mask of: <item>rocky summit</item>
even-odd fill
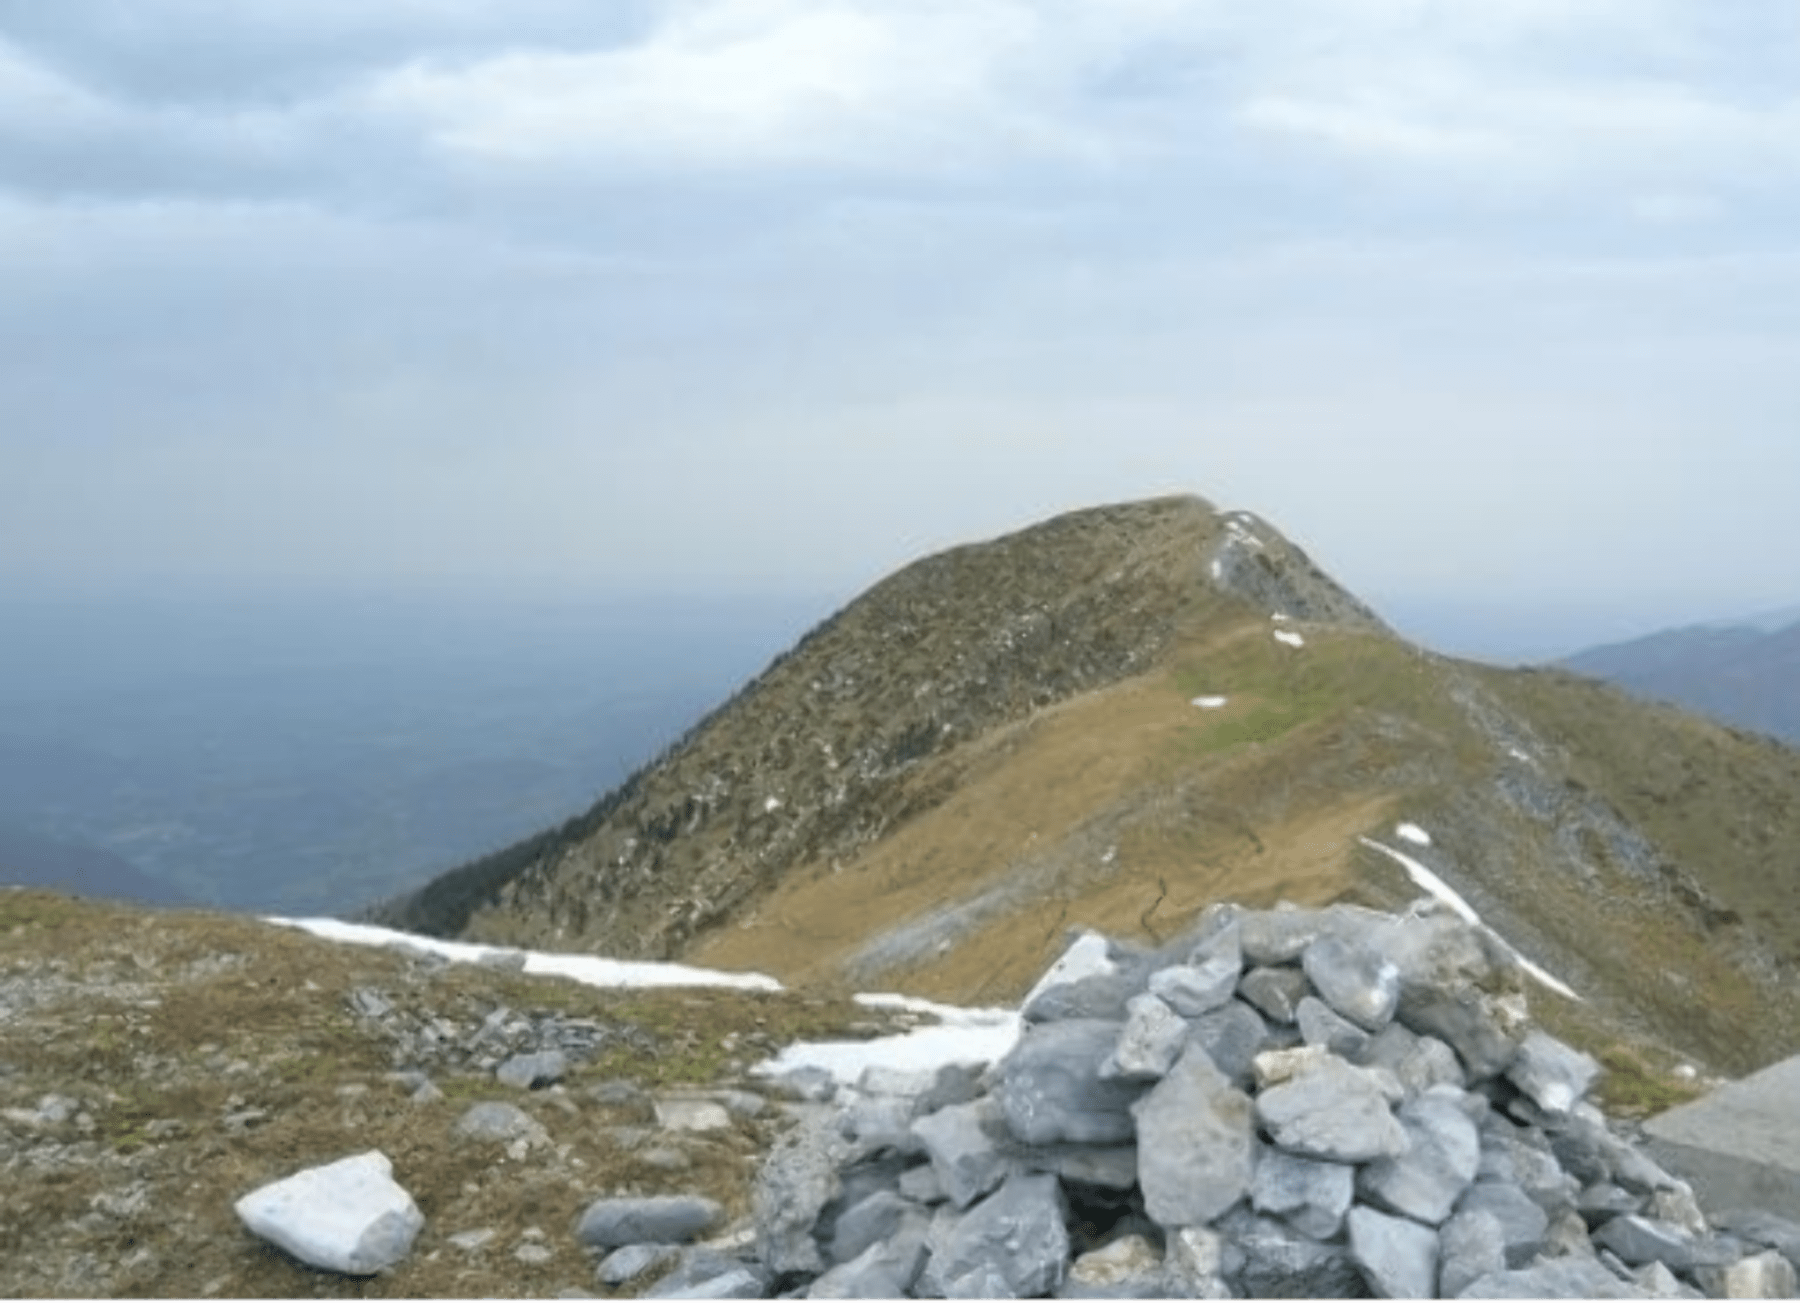
[[[1042,980],[1026,1006],[1027,1026],[1015,1049],[977,1074],[965,1065],[907,1075],[871,1070],[833,1104],[809,1104],[758,1175],[752,1234],[708,1246],[632,1245],[630,1261],[673,1270],[647,1297],[1610,1297],[1629,1298],[1788,1297],[1796,1290],[1794,1225],[1767,1213],[1734,1213],[1728,1231],[1709,1223],[1688,1184],[1656,1164],[1586,1098],[1601,1065],[1530,1023],[1519,967],[1476,926],[1428,900],[1399,916],[1358,908],[1206,911],[1197,934],[1149,955],[1125,952],[1089,934]],[[1226,969],[1231,980],[1217,1005],[1183,1014],[1154,992],[1191,989],[1184,969]],[[1272,1014],[1251,998],[1268,974],[1323,1009],[1304,1024],[1288,1006]]]

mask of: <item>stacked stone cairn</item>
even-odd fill
[[[1091,933],[1080,938],[1025,1001],[1023,1037],[1001,1062],[914,1073],[872,1069],[830,1104],[814,1103],[765,1164],[755,1192],[755,1243],[737,1257],[731,1292],[813,1297],[1776,1297],[1795,1293],[1794,1265],[1775,1250],[1710,1229],[1689,1188],[1633,1148],[1584,1097],[1600,1070],[1592,1059],[1529,1025],[1517,957],[1488,931],[1424,901],[1399,917],[1353,907],[1252,911],[1216,905],[1187,940],[1150,954],[1128,952]],[[721,1297],[726,1277],[697,1261],[650,1294]]]

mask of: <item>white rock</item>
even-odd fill
[[[409,1194],[392,1180],[390,1159],[374,1150],[319,1167],[307,1169],[248,1193],[237,1201],[235,1210],[248,1229],[311,1266],[350,1275],[368,1275],[401,1261],[408,1253],[425,1220]]]

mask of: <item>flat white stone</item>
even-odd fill
[[[323,1166],[304,1170],[245,1195],[236,1202],[235,1210],[248,1229],[312,1267],[352,1275],[370,1275],[405,1258],[425,1220],[409,1194],[391,1179],[391,1161],[379,1151],[370,1151]]]

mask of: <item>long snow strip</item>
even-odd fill
[[[327,940],[373,946],[396,946],[432,953],[454,962],[479,962],[523,954],[525,973],[562,976],[600,989],[707,986],[772,991],[783,989],[777,980],[761,973],[735,973],[671,963],[613,960],[591,955],[524,950],[519,951],[440,939],[376,926],[320,917],[295,919],[267,916],[265,922],[299,929]]]
[[[1580,1002],[1581,998],[1569,987],[1523,955],[1484,924],[1478,915],[1456,891],[1430,870],[1410,856],[1366,837],[1358,837],[1360,843],[1386,855],[1401,865],[1413,882],[1447,905],[1467,922],[1482,929],[1495,937],[1521,965],[1525,972],[1542,985],[1566,998]]]
[[[797,1042],[786,1047],[776,1056],[751,1069],[758,1075],[781,1076],[800,1068],[813,1067],[829,1071],[837,1082],[853,1086],[870,1066],[911,1071],[930,1070],[952,1063],[976,1064],[997,1062],[1019,1039],[1022,1023],[1018,1011],[994,1008],[961,1008],[898,995],[866,994],[854,997],[857,1003],[870,1007],[900,1009],[940,1018],[938,1025],[917,1028],[901,1035],[861,1041]]]

